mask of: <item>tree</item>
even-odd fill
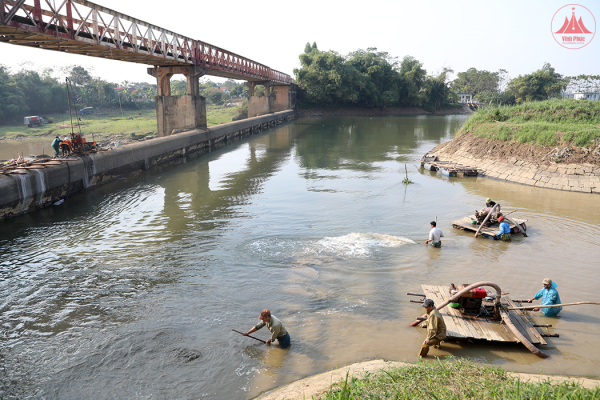
[[[184,79],[180,80],[171,80],[171,95],[178,96],[187,94],[187,81]]]
[[[424,87],[425,99],[424,105],[427,110],[435,111],[450,103],[454,100],[455,95],[452,91],[447,83],[449,74],[454,72],[449,68],[445,68],[436,76],[430,76],[425,83]]]
[[[527,75],[519,76],[511,80],[508,85],[508,92],[514,96],[517,104],[525,101],[546,100],[552,97],[557,97],[567,87],[568,79],[563,78],[561,74],[556,73],[549,63],[545,63],[541,69]]]
[[[5,123],[21,119],[29,114],[29,108],[22,93],[9,73],[8,68],[0,64],[0,123]]]
[[[426,79],[427,74],[426,70],[422,68],[422,63],[413,57],[411,56],[405,56],[400,65],[399,103],[403,106],[417,106],[421,105],[422,97],[420,93]]]
[[[391,57],[387,52],[377,52],[377,48],[369,48],[365,51],[360,49],[349,54],[346,58],[346,65],[352,67],[357,71],[350,75],[353,77],[353,84],[357,85],[360,89],[358,97],[355,102],[360,105],[369,107],[376,106],[378,107],[396,105],[399,99],[399,75],[396,69],[398,63],[396,58]]]
[[[499,70],[498,72],[490,72],[486,70],[478,70],[475,68],[470,68],[465,72],[459,72],[456,79],[452,83],[452,88],[455,92],[471,94],[475,97],[481,94],[486,95],[497,93],[499,92],[500,75],[503,70]]]
[[[305,47],[304,52],[305,54],[309,54],[312,50],[312,48],[309,42],[307,42]]]
[[[586,75],[582,74],[582,75],[565,78],[569,80],[568,81],[567,90],[571,92],[595,92],[600,91],[600,76],[596,75]]]
[[[87,70],[80,66],[74,66],[71,70],[69,74],[69,78],[74,86],[84,86],[92,81],[92,78]]]

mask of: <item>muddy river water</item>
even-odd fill
[[[541,189],[482,178],[449,178],[419,169],[416,159],[439,143],[449,140],[466,118],[462,116],[360,117],[302,119],[197,156],[71,198],[65,205],[35,212],[0,224],[0,398],[80,399],[85,398],[163,399],[168,398],[247,399],[263,391],[306,376],[358,361],[376,358],[414,361],[425,330],[406,326],[423,312],[405,293],[421,291],[421,284],[471,283],[482,280],[493,280],[514,298],[532,298],[546,276],[556,281],[563,302],[597,300],[600,284],[599,196]],[[482,343],[446,345],[433,355],[467,357],[515,371],[594,376],[600,375],[600,318],[597,306],[565,307],[558,318],[548,319],[535,312],[535,322],[552,324],[561,338],[549,338],[545,350],[551,358],[539,359],[523,346]],[[483,206],[486,196],[502,203],[504,211],[518,210],[514,215],[527,220],[529,237],[516,237],[511,244],[478,238],[452,228],[451,222]],[[292,337],[291,349],[271,348],[231,331],[251,329],[263,308],[268,308],[285,323]],[[442,250],[422,245],[434,217],[445,234]],[[265,340],[269,334],[264,328],[255,335]],[[405,164],[412,184],[404,185]]]

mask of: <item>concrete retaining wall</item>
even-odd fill
[[[74,161],[64,162],[60,165],[48,166],[44,169],[28,170],[27,174],[0,176],[0,220],[51,205],[55,202],[82,191],[86,191],[121,177],[136,173],[176,159],[190,153],[202,151],[215,143],[260,132],[265,129],[291,120],[295,117],[292,109],[286,111],[220,125],[203,130],[195,130],[124,146],[109,151],[85,155]]]
[[[430,153],[438,156],[440,160],[454,162],[475,167],[484,175],[489,177],[537,187],[589,193],[600,193],[600,166],[589,164],[568,164],[538,165],[514,158],[506,160],[496,160],[474,157],[465,150],[460,150],[448,156],[442,151],[438,153],[434,152]]]

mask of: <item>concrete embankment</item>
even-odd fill
[[[532,145],[512,143],[489,139],[481,138],[466,134],[457,136],[454,140],[439,145],[430,151],[428,155],[436,155],[442,161],[450,161],[461,164],[476,167],[482,175],[501,180],[528,185],[536,187],[578,192],[595,193],[600,193],[600,162],[594,152],[573,148],[560,159],[552,154],[554,149],[546,147],[537,147]]]
[[[294,115],[293,109],[220,125],[203,130],[195,130],[128,145],[104,152],[94,153],[82,156],[77,161],[70,161],[40,169],[27,170],[26,174],[0,176],[0,220],[5,219],[51,205],[57,201],[94,188],[119,178],[147,170],[157,165],[173,161],[189,153],[202,152],[215,143],[253,134],[293,119]]]

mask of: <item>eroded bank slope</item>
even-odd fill
[[[592,150],[573,147],[554,147],[504,141],[476,136],[469,133],[459,135],[451,141],[439,145],[430,151],[428,155],[437,155],[441,161],[451,161],[466,165],[477,167],[486,176],[502,180],[543,188],[592,193],[600,193],[600,156]]]

